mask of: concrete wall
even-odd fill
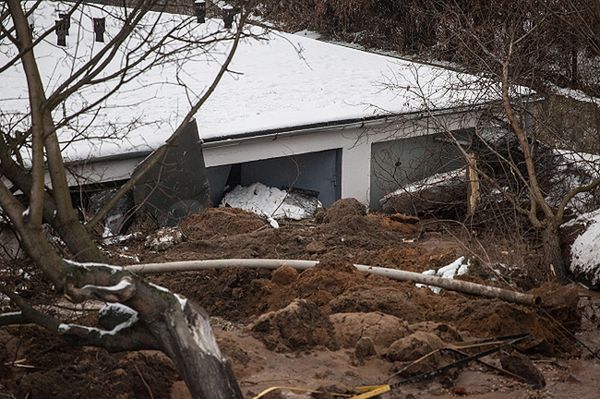
[[[372,174],[371,147],[374,143],[391,142],[434,134],[449,130],[456,130],[475,127],[479,115],[475,113],[453,113],[431,118],[407,119],[369,125],[356,125],[326,129],[322,128],[318,131],[296,132],[290,134],[208,143],[204,147],[204,154],[207,167],[243,163],[279,157],[287,157],[327,150],[340,149],[342,153],[341,160],[341,198],[355,198],[367,205],[371,202],[371,178]]]
[[[459,168],[464,165],[463,156],[455,144],[447,141],[444,133],[383,142],[373,143],[371,154],[370,209],[380,209],[379,200],[389,193],[396,190],[406,184],[419,180],[437,173],[445,172]],[[454,135],[459,136],[465,142],[470,141],[469,132]]]

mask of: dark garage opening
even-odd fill
[[[231,165],[227,165],[207,168],[211,199],[214,205],[218,205],[226,192],[239,184],[246,186],[259,182],[265,185],[287,190],[297,190],[318,193],[318,199],[327,207],[341,197],[341,149],[323,151],[283,157],[279,157]]]

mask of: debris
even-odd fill
[[[386,356],[390,361],[414,361],[424,356],[433,351],[444,347],[444,343],[437,335],[426,332],[418,331],[396,341],[388,349]]]
[[[453,262],[448,265],[443,267],[436,270],[431,269],[423,272],[422,274],[427,275],[435,276],[448,279],[452,279],[465,274],[469,271],[470,261],[465,262],[465,257],[461,256]],[[437,294],[441,293],[441,288],[434,286],[427,286],[430,290]],[[415,284],[419,287],[424,287],[424,284]]]
[[[377,355],[377,352],[373,340],[369,337],[361,337],[357,342],[354,351],[354,357],[359,363],[368,358]]]
[[[159,230],[155,233],[147,237],[145,243],[145,247],[157,251],[162,251],[175,245],[183,241],[183,235],[179,229],[171,227],[164,227]]]
[[[517,352],[514,352],[510,354],[504,354],[500,357],[500,361],[502,368],[523,378],[532,388],[539,389],[543,388],[546,384],[544,376],[529,358]]]
[[[313,216],[318,209],[322,207],[321,203],[317,198],[294,192],[288,192],[272,187],[268,187],[261,183],[255,183],[247,187],[241,186],[237,186],[231,191],[225,195],[219,207],[230,207],[242,209],[252,212],[270,219],[286,219],[300,220]]]
[[[284,351],[305,349],[319,345],[325,346],[331,349],[337,349],[334,337],[334,328],[329,320],[313,302],[297,299],[283,309],[261,315],[251,328],[258,338],[264,342],[268,349],[279,351]]]
[[[531,338],[531,334],[522,334],[513,336],[496,338],[491,340],[481,341],[478,346],[496,345],[491,348],[484,350],[480,352],[463,358],[447,365],[422,373],[407,377],[396,383],[391,387],[398,387],[404,384],[414,382],[423,381],[434,377],[452,369],[463,367],[470,363],[472,361],[478,360],[484,357]],[[438,349],[427,354],[416,360],[418,361],[427,357],[440,350]],[[398,372],[394,376],[399,374]]]
[[[375,346],[383,349],[388,347],[394,342],[410,333],[406,322],[394,316],[378,312],[372,312],[368,313],[338,313],[330,315],[330,320],[334,327],[335,331],[336,340],[342,347],[355,347],[362,338],[369,338]]]
[[[133,207],[133,199],[131,193],[120,198],[107,214],[104,220],[104,230],[102,237],[106,239],[120,234],[127,223]],[[110,200],[117,190],[116,187],[112,189],[104,190],[91,195],[89,198],[89,203],[88,207],[91,214],[95,214],[102,208],[104,204]]]
[[[389,193],[380,201],[383,211],[389,213],[399,213],[411,215],[418,215],[429,212],[452,211],[457,209],[462,212],[466,211],[466,202],[468,190],[468,185],[466,167],[461,169],[440,173],[406,185],[393,192]]]

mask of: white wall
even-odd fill
[[[416,120],[407,120],[368,126],[353,126],[342,128],[321,129],[320,131],[273,136],[213,143],[209,143],[204,146],[204,154],[207,167],[246,162],[274,157],[287,156],[339,148],[342,148],[342,179],[341,194],[342,198],[355,198],[367,205],[369,200],[371,169],[371,143],[381,142],[427,134],[438,133],[446,129],[451,130],[474,127],[477,114],[453,114],[431,118],[423,118]]]
[[[204,144],[204,154],[206,166],[211,167],[307,153],[342,148],[342,179],[341,194],[342,198],[355,198],[368,205],[371,173],[371,143],[382,142],[421,135],[438,133],[447,130],[454,130],[474,127],[479,113],[463,113],[446,114],[438,116],[404,119],[383,123],[379,121],[368,124],[316,129],[312,131],[296,132],[271,136],[213,142]],[[76,185],[84,181],[103,182],[128,178],[133,169],[142,158],[96,162],[91,162],[77,166],[75,172],[69,179],[71,184]]]

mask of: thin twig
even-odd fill
[[[147,390],[151,399],[154,399],[154,396],[152,391],[150,387],[147,383],[142,374],[136,363],[134,362],[133,364],[140,377],[142,382]]]

